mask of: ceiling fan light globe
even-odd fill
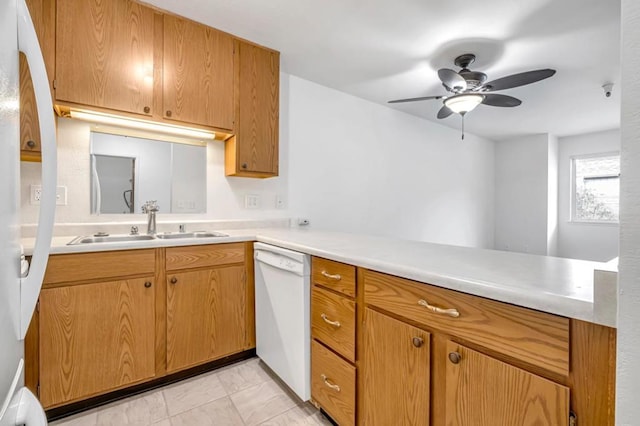
[[[474,94],[462,94],[455,96],[451,97],[444,100],[444,104],[452,111],[459,114],[464,114],[476,108],[484,99],[484,95]]]

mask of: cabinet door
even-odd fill
[[[279,87],[279,53],[246,43],[238,42],[239,83],[237,87],[238,117],[235,128],[236,134],[237,166],[239,173],[247,172],[278,175]]]
[[[40,300],[39,324],[40,328],[40,399],[44,407],[49,407],[99,394],[150,378],[155,375],[155,294],[152,277],[42,289]]]
[[[56,100],[141,114],[152,115],[154,54],[154,10],[129,0],[57,0],[56,64]]]
[[[430,425],[430,334],[422,330],[367,308],[365,312],[365,331],[363,372],[359,376],[360,383],[359,388],[364,392],[361,423],[368,425]]]
[[[245,318],[246,300],[244,266],[232,266],[185,272],[167,273],[167,371],[175,371],[244,350],[246,338]]]
[[[563,386],[492,358],[450,341],[446,345],[449,356],[446,369],[446,426],[540,425],[538,426],[568,424],[569,412],[569,389]]]
[[[234,119],[233,86],[234,75],[233,62],[233,38],[229,35],[197,23],[169,15],[164,15],[163,97],[164,117],[169,119],[232,130]]]
[[[22,52],[19,56],[20,86],[20,132],[21,160],[26,161],[40,161],[41,152],[39,122],[37,115],[37,110],[35,100],[35,95],[30,73],[26,57]]]

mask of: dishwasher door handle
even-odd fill
[[[262,263],[278,269],[286,271],[300,276],[304,276],[304,264],[285,256],[272,252],[261,250],[255,250],[254,257],[257,264]]]

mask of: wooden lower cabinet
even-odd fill
[[[446,372],[446,426],[543,425],[553,426],[568,424],[569,414],[569,388],[490,357],[449,340],[447,344],[448,358]]]
[[[167,273],[167,371],[171,372],[179,370],[243,350],[245,344],[246,324],[246,295],[244,277],[244,266],[230,266],[195,271],[172,273]]]
[[[43,289],[40,298],[39,319],[40,331],[40,399],[44,407],[51,407],[123,387],[154,377],[155,373],[154,345],[155,297],[153,276],[140,278],[74,285]]]
[[[38,394],[44,409],[53,409],[159,378],[169,374],[255,348],[255,331],[252,242],[181,247],[52,255],[49,260],[37,309],[25,340],[25,385]]]
[[[361,424],[370,425],[403,425],[428,426],[430,422],[430,333],[367,308],[365,314],[364,347],[363,360],[360,372],[360,387],[363,391],[363,405],[360,410]]]

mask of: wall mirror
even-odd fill
[[[189,143],[169,142],[95,131],[91,132],[90,154],[91,168],[91,214],[122,214],[141,213],[141,208],[146,200],[157,200],[161,213],[206,213],[206,144],[197,142]]]

